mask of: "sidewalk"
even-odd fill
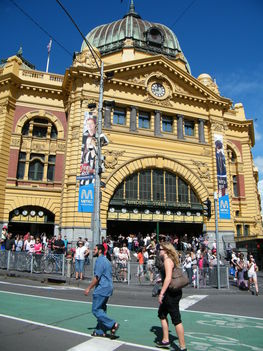
[[[81,281],[74,278],[70,278],[56,274],[31,274],[27,272],[16,271],[12,271],[0,270],[0,277],[4,277],[8,280],[14,278],[26,279],[30,281],[40,282],[43,284],[53,284],[76,287],[84,289],[87,287],[91,280],[91,276]],[[197,289],[193,287],[188,286],[183,289],[184,295],[213,295],[222,294],[226,295],[241,294],[247,293],[239,290],[232,279],[230,279],[229,289],[225,288],[218,289],[210,287]],[[114,289],[137,291],[135,290],[146,291],[151,292],[153,285],[145,284],[133,283],[129,285],[125,283],[119,282],[114,282]],[[263,272],[258,272],[260,291],[263,291]]]

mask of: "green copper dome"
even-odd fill
[[[133,1],[131,1],[129,12],[121,19],[111,23],[98,26],[88,33],[86,37],[90,44],[98,49],[102,56],[111,53],[121,50],[127,44],[126,40],[130,39],[128,45],[134,47],[138,50],[152,54],[161,54],[170,58],[170,59],[174,59],[178,53],[182,53],[178,40],[176,36],[171,29],[164,25],[147,21],[141,19],[140,15],[136,13]],[[185,57],[186,67],[190,74],[190,67]],[[83,41],[81,51],[86,47],[85,41]]]

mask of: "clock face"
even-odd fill
[[[159,83],[153,83],[151,87],[152,92],[155,96],[159,97],[163,97],[165,94],[165,89],[163,85]]]

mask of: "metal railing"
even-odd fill
[[[31,274],[36,274],[59,275],[68,278],[75,278],[75,264],[72,258],[68,258],[63,254],[60,255],[50,252],[43,254],[34,254],[27,252],[0,251],[0,269],[10,271],[18,271],[27,272]],[[112,260],[113,281],[117,283],[147,285],[153,285],[158,277],[158,271],[155,266],[154,262],[148,262],[140,266],[138,262],[129,261],[124,265]],[[211,287],[217,287],[217,266],[200,269],[198,268],[191,270],[192,286],[193,286],[199,289]],[[229,266],[220,266],[220,287],[225,288],[229,288]],[[91,261],[89,264],[85,263],[83,274],[84,278],[91,278],[93,275],[92,268],[93,266]]]

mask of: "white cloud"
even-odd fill
[[[257,167],[259,172],[262,173],[263,173],[263,158],[262,156],[258,156],[254,158],[254,162],[256,166]]]
[[[256,142],[260,141],[261,139],[262,141],[262,135],[259,131],[259,129],[257,123],[254,123],[255,138]]]
[[[258,183],[258,188],[261,198],[261,213],[263,216],[263,180],[260,180]]]

